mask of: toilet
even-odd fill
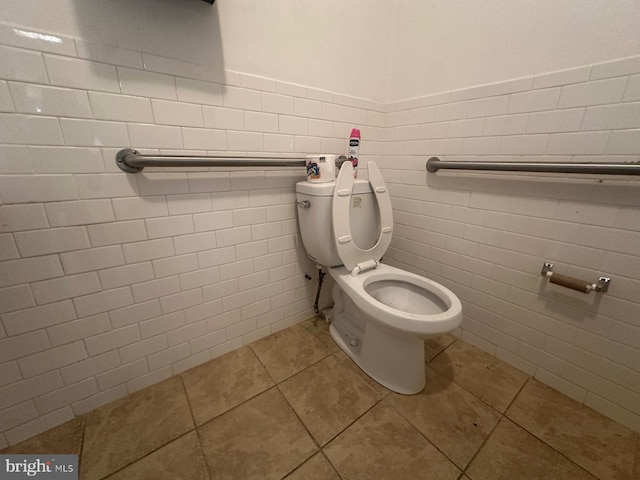
[[[420,392],[425,386],[424,338],[452,331],[459,326],[462,318],[462,306],[455,294],[443,286],[424,277],[380,262],[391,241],[393,229],[393,218],[389,193],[381,173],[374,162],[368,162],[369,181],[354,178],[351,162],[343,162],[336,181],[324,183],[297,182],[296,187],[299,225],[303,244],[308,255],[314,262],[327,268],[335,283],[332,293],[334,304],[330,333],[340,348],[350,356],[362,370],[377,382],[398,393],[413,394]]]

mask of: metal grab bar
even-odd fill
[[[579,163],[529,162],[498,162],[458,161],[442,161],[437,157],[432,157],[427,160],[426,168],[430,173],[434,173],[441,169],[464,170],[501,171],[534,172],[557,173],[592,174],[621,175],[640,175],[640,162],[616,163],[593,163],[589,162]]]
[[[306,162],[304,157],[294,157],[284,158],[251,156],[247,157],[227,156],[199,156],[177,155],[147,155],[139,154],[135,149],[122,149],[116,155],[116,165],[122,170],[128,173],[136,173],[142,171],[145,166],[162,167],[205,167],[209,166],[216,167],[249,167],[253,166],[264,167],[305,167]]]

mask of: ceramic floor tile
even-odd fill
[[[331,336],[329,330],[329,324],[322,318],[317,317],[301,323],[301,325],[311,333],[318,339],[328,348],[333,352],[334,352],[340,349]]]
[[[300,324],[294,326],[271,335],[255,342],[250,345],[273,379],[278,383],[330,354],[331,350]]]
[[[636,448],[635,455],[632,472],[632,479],[636,479],[640,478],[640,434],[637,435],[636,444]]]
[[[526,385],[507,412],[508,416],[521,426],[603,480],[632,480],[632,471],[638,435],[629,429],[586,407],[532,378]]]
[[[307,428],[319,444],[323,445],[349,425],[376,403],[380,397],[357,373],[343,364],[334,354],[281,383],[279,388]]]
[[[459,385],[500,411],[504,412],[529,376],[523,372],[463,341],[456,341],[430,363],[429,365],[449,380],[453,380]]]
[[[446,334],[435,337],[431,337],[425,340],[425,361],[430,363],[430,361],[454,342],[456,341],[456,337],[450,334]]]
[[[126,467],[108,478],[108,480],[146,480],[150,479],[159,480],[208,480],[209,476],[203,455],[195,431],[191,431],[185,435],[155,451],[149,455]]]
[[[346,479],[408,480],[413,479],[453,480],[458,478],[460,471],[406,421],[390,407],[378,404],[327,445],[323,450],[340,475]]]
[[[184,372],[182,376],[186,392],[192,409],[196,424],[200,425],[262,392],[272,386],[273,382],[256,356],[249,347],[244,347],[217,358],[211,361]]]
[[[547,480],[551,479],[596,480],[592,475],[535,437],[507,419],[503,419],[472,462],[466,473],[472,480]]]
[[[399,412],[462,470],[466,466],[499,421],[500,414],[453,382],[440,382],[432,370],[428,369],[427,382],[425,389],[417,395],[404,395],[393,393],[386,397],[383,402],[391,406]]]
[[[318,449],[315,444],[286,401],[275,387],[231,410],[198,428],[203,451],[213,479],[279,479],[292,471],[312,455]]]
[[[2,454],[43,454],[47,453],[66,454],[80,454],[82,443],[85,421],[83,417],[79,417],[13,446],[11,446],[1,451]]]
[[[392,392],[391,391],[371,378],[362,370],[356,364],[346,353],[340,350],[334,354],[335,358],[345,367],[351,370],[357,375],[375,391],[380,398]]]
[[[322,453],[318,453],[303,464],[292,473],[285,478],[288,480],[340,480],[340,478],[331,465],[328,460],[324,457]]]
[[[81,462],[81,477],[91,479],[100,479],[137,460],[194,428],[192,417],[180,378],[174,377],[99,408],[87,414],[83,450]]]

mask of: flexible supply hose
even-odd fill
[[[318,308],[320,294],[321,292],[321,287],[323,282],[323,278],[326,274],[326,272],[323,272],[321,267],[319,265],[318,268],[318,285],[314,306],[313,306],[315,314],[319,314],[319,306]]]

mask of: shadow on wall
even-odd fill
[[[221,43],[221,36],[217,6],[198,0],[71,0],[71,5],[80,37],[85,40],[183,61],[207,66],[207,78],[216,77],[221,83],[224,79],[224,61]]]

